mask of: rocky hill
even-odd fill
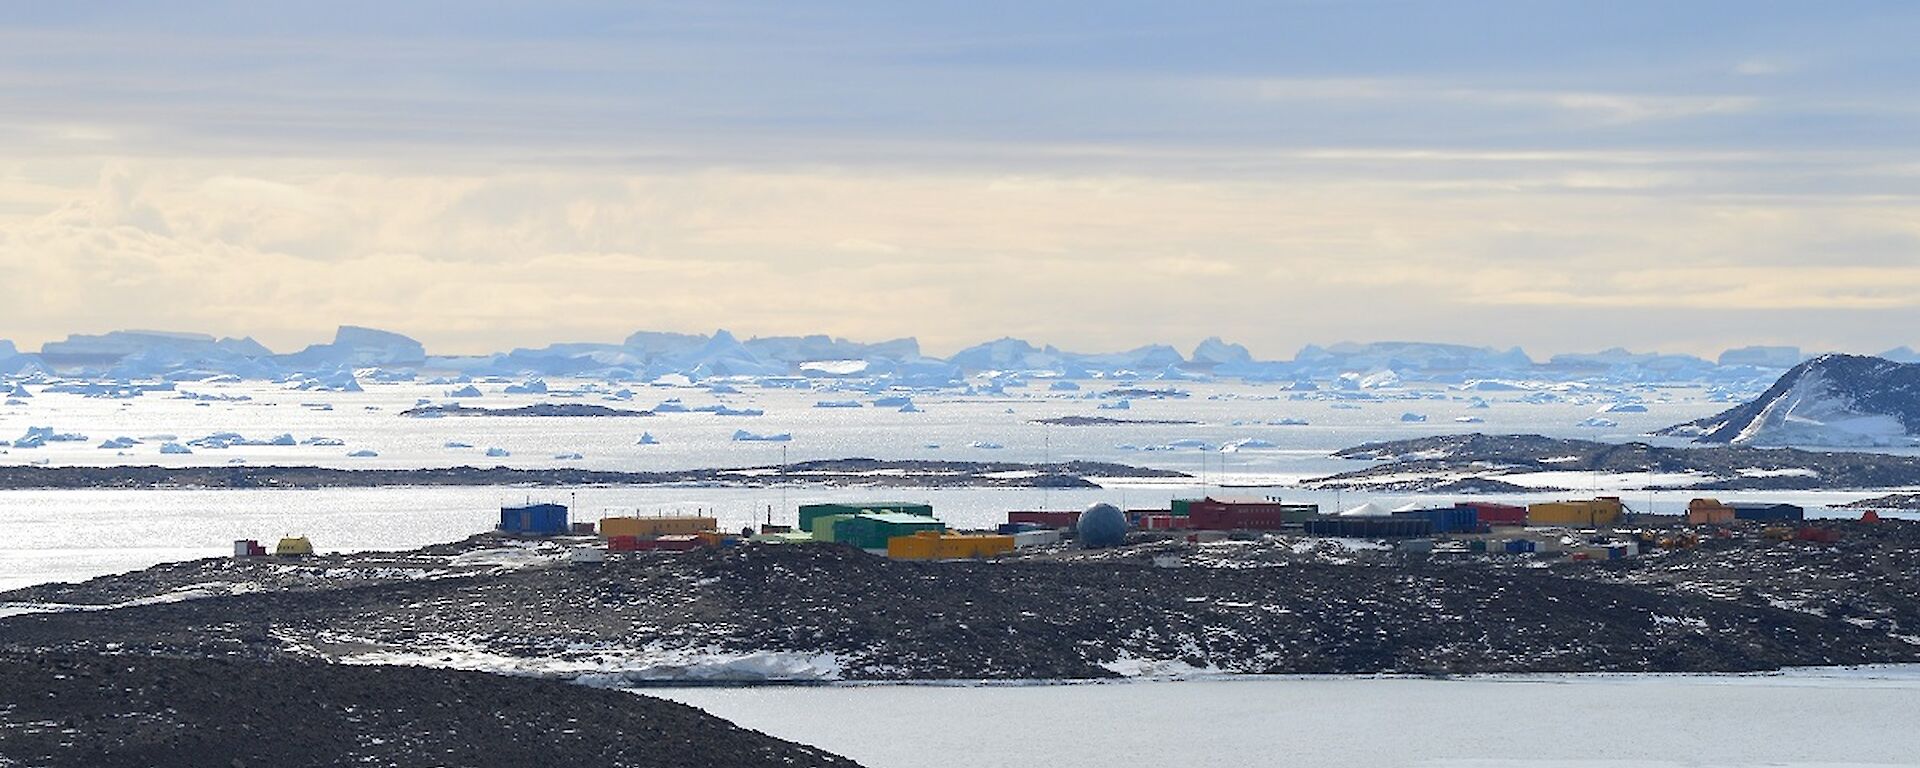
[[[1912,445],[1920,431],[1920,364],[1903,364],[1876,357],[1831,354],[1813,358],[1789,370],[1758,398],[1718,414],[1662,430],[1659,434],[1694,437],[1698,442],[1778,446],[1786,445],[1863,447]]]
[[[1871,627],[1773,604],[1595,578],[1605,564],[1571,564],[1564,569],[1490,567],[1486,562],[1407,561],[1386,550],[1319,549],[1313,540],[1283,539],[1205,547],[1173,544],[985,562],[896,562],[839,546],[757,546],[725,551],[619,556],[600,566],[566,566],[563,560],[474,572],[445,566],[475,559],[449,549],[397,565],[393,555],[337,556],[306,564],[211,559],[77,585],[50,585],[0,596],[0,602],[110,603],[108,610],[70,610],[0,618],[0,643],[24,652],[117,652],[205,657],[324,659],[462,667],[628,684],[695,679],[876,680],[919,679],[1064,679],[1200,671],[1243,673],[1445,673],[1583,671],[1748,671],[1786,666],[1920,661],[1920,647],[1903,640],[1913,612],[1890,609],[1888,623]],[[1748,579],[1758,581],[1805,558],[1829,558],[1811,545],[1790,544],[1739,562]],[[1913,538],[1866,538],[1918,526],[1903,523],[1861,532],[1857,546],[1885,554],[1873,562],[1911,562]],[[1152,568],[1152,554],[1184,551],[1191,567]],[[1830,589],[1873,590],[1886,586],[1875,578],[1831,583]],[[1914,602],[1905,592],[1884,590],[1876,600],[1896,607]],[[469,549],[500,544],[475,539]]]

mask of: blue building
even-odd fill
[[[1726,505],[1734,510],[1735,519],[1766,522],[1796,522],[1805,521],[1804,508],[1794,504],[1775,503],[1734,502]]]
[[[551,503],[512,507],[502,507],[499,530],[510,533],[541,535],[550,535],[566,533],[569,527],[567,506]]]

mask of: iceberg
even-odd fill
[[[732,440],[746,442],[786,442],[792,439],[790,433],[757,434],[746,430],[738,430],[732,434]]]
[[[312,436],[301,441],[301,445],[337,447],[346,445],[344,441],[336,438],[317,436]]]
[[[1575,426],[1587,428],[1611,428],[1618,427],[1619,423],[1611,419],[1596,416],[1587,418],[1580,421]]]
[[[1275,442],[1256,438],[1244,438],[1237,440],[1231,441],[1221,446],[1220,452],[1236,452],[1244,450],[1261,449],[1274,449],[1279,447]]]
[[[816,402],[813,407],[818,408],[860,408],[864,406],[858,400],[822,400]]]
[[[1082,388],[1078,383],[1067,380],[1058,380],[1052,382],[1048,388],[1051,391],[1080,391]]]
[[[497,447],[489,447],[485,452],[485,456],[492,458],[501,458],[511,456],[510,452],[504,449]]]
[[[39,448],[50,442],[84,442],[90,440],[87,436],[75,433],[57,433],[50,427],[29,427],[23,436],[12,443],[13,448]]]
[[[472,445],[464,442],[456,441],[448,441],[443,444],[444,449],[469,449],[473,447]]]
[[[1003,444],[989,441],[973,441],[968,443],[968,447],[987,450],[996,450],[1004,448]]]
[[[1644,404],[1629,402],[1624,403],[1617,403],[1605,406],[1596,411],[1598,413],[1643,413],[1648,412],[1648,408]]]
[[[1406,412],[1400,415],[1400,421],[1411,423],[1427,422],[1427,417],[1423,414],[1411,412]]]
[[[446,397],[451,398],[472,398],[481,397],[484,395],[476,386],[469,384],[446,392]],[[425,404],[424,399],[421,404]]]
[[[918,413],[923,411],[912,402],[908,401],[897,410],[902,413]]]
[[[162,454],[183,455],[194,453],[191,449],[185,446],[175,442],[167,442],[160,445],[159,452]]]
[[[566,452],[553,455],[554,460],[568,461],[581,460],[584,458],[582,454],[575,452]]]
[[[659,444],[659,440],[649,432],[643,432],[636,444],[641,445],[655,445]]]
[[[368,449],[362,449],[349,452],[346,456],[354,458],[366,458],[377,457],[379,454],[375,451]]]
[[[503,392],[507,394],[548,394],[548,386],[543,379],[533,378],[518,384],[510,385],[504,388]]]
[[[1131,406],[1130,401],[1125,399],[1122,399],[1107,403],[1098,404],[1097,409],[1104,410],[1130,410]]]

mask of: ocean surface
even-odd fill
[[[1312,677],[1019,686],[893,686],[719,689],[647,689],[639,693],[682,701],[754,730],[843,754],[873,768],[1017,767],[1108,768],[1115,765],[1242,768],[1271,766],[1489,768],[1544,765],[1553,768],[1707,768],[1920,766],[1920,731],[1911,726],[1914,704],[1920,700],[1920,668],[1902,667],[1800,670],[1770,675],[1579,675],[1435,679]]]
[[[889,392],[884,397],[911,396],[919,413],[872,405],[879,394],[742,387],[736,394],[697,387],[635,386],[630,397],[616,398],[605,383],[553,381],[549,395],[503,394],[504,383],[480,383],[484,396],[459,400],[473,407],[502,408],[538,402],[578,402],[641,410],[675,399],[688,408],[716,405],[764,412],[756,417],[682,411],[644,418],[404,417],[398,413],[421,402],[444,403],[450,386],[374,382],[355,393],[297,391],[266,383],[191,384],[126,400],[42,391],[0,407],[0,438],[11,439],[36,426],[81,438],[33,448],[0,447],[0,464],[214,466],[238,464],[400,468],[468,465],[649,470],[749,466],[843,457],[985,461],[1099,460],[1187,472],[1190,481],[1110,481],[1100,490],[849,488],[792,483],[773,488],[403,488],[299,490],[0,491],[0,590],[51,580],[78,580],[173,560],[227,555],[233,539],[307,535],[321,551],[401,549],[456,539],[490,528],[501,504],[538,500],[567,501],[583,514],[702,512],[718,516],[726,528],[793,521],[793,506],[812,501],[889,499],[930,502],[955,527],[990,527],[1012,509],[1076,509],[1099,500],[1139,508],[1197,494],[1270,496],[1343,508],[1367,501],[1390,505],[1454,498],[1305,491],[1293,483],[1363,465],[1327,456],[1357,443],[1472,431],[1620,440],[1726,408],[1697,389],[1658,387],[1563,391],[1558,402],[1527,402],[1536,392],[1463,392],[1438,386],[1357,393],[1293,393],[1272,385],[1151,381],[1137,386],[1180,390],[1185,398],[1129,398],[1129,409],[1101,408],[1118,400],[1097,395],[1115,385],[1083,381],[1081,391],[1052,391],[1045,381],[991,396]],[[1560,481],[1581,493],[1616,492],[1640,511],[1679,512],[1694,493],[1657,490],[1663,478],[1571,476]],[[280,435],[337,440],[341,445],[191,447],[193,454],[160,454],[162,442],[190,443],[222,432],[262,443]],[[1041,425],[1034,420],[1069,415],[1196,422],[1073,427]],[[1858,493],[1723,494],[1729,499],[1771,498],[1818,506],[1858,499]],[[1606,413],[1618,427],[1580,426],[1602,407],[1625,399],[1645,403],[1645,413]],[[734,431],[792,435],[786,443],[734,441]],[[123,450],[96,447],[117,436],[141,441]],[[853,399],[861,408],[821,408],[817,402]],[[1500,498],[1521,501],[1569,495],[1544,492]],[[658,443],[639,445],[643,432]]]
[[[835,488],[794,482],[771,488],[370,488],[311,490],[0,490],[0,590],[53,580],[79,580],[168,561],[227,555],[233,539],[307,535],[323,551],[412,548],[488,530],[502,504],[548,499],[570,503],[582,514],[708,512],[728,528],[792,520],[794,505],[811,501],[894,499],[929,502],[955,527],[990,527],[1012,509],[1073,509],[1101,500],[1138,508],[1202,493],[1277,497],[1334,507],[1453,498],[1304,491],[1297,481],[1361,466],[1327,454],[1359,443],[1467,431],[1621,440],[1726,408],[1697,390],[1652,387],[1566,393],[1563,402],[1524,402],[1524,393],[1414,389],[1332,397],[1243,384],[1151,383],[1188,392],[1185,398],[1131,400],[1129,409],[1101,409],[1103,384],[1085,381],[1080,392],[1052,391],[1043,383],[993,396],[911,393],[919,413],[872,405],[875,394],[757,389],[718,394],[692,387],[635,387],[631,398],[608,400],[606,391],[507,396],[492,382],[468,405],[497,408],[540,402],[579,402],[645,410],[667,400],[765,411],[757,417],[673,412],[646,418],[406,418],[398,413],[421,402],[447,402],[445,386],[369,383],[363,393],[302,393],[267,384],[184,384],[179,389],[216,401],[160,392],[124,401],[45,392],[0,407],[0,439],[40,426],[87,439],[0,450],[1,464],[210,466],[264,464],[399,468],[467,465],[648,470],[743,466],[854,456],[982,461],[1102,460],[1188,472],[1189,481],[1113,481],[1093,490]],[[1428,766],[1843,766],[1920,764],[1920,736],[1906,724],[1920,695],[1920,672],[1884,671],[1750,677],[1622,676],[1466,679],[1275,678],[1024,686],[843,686],[819,688],[648,689],[767,733],[845,754],[877,768],[929,766]],[[1641,511],[1676,512],[1694,495],[1636,477],[1569,477],[1579,494],[1616,491]],[[340,445],[195,447],[186,455],[159,454],[163,441],[187,442],[218,433],[236,433],[250,440],[330,438]],[[1195,424],[1047,427],[1033,420],[1068,415],[1191,421]],[[1793,501],[1814,507],[1858,499],[1859,493],[1726,494]],[[1607,413],[1617,428],[1580,425],[1620,398],[1646,403],[1647,413]],[[734,441],[735,430],[792,435],[783,443]],[[124,450],[95,447],[122,435],[142,441]],[[816,408],[816,401],[849,399],[862,408]],[[1521,501],[1570,495],[1544,492],[1498,498]]]

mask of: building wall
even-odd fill
[[[717,519],[710,517],[677,517],[610,517],[600,519],[600,534],[605,537],[621,536],[654,537],[669,535],[687,535],[717,530]]]

